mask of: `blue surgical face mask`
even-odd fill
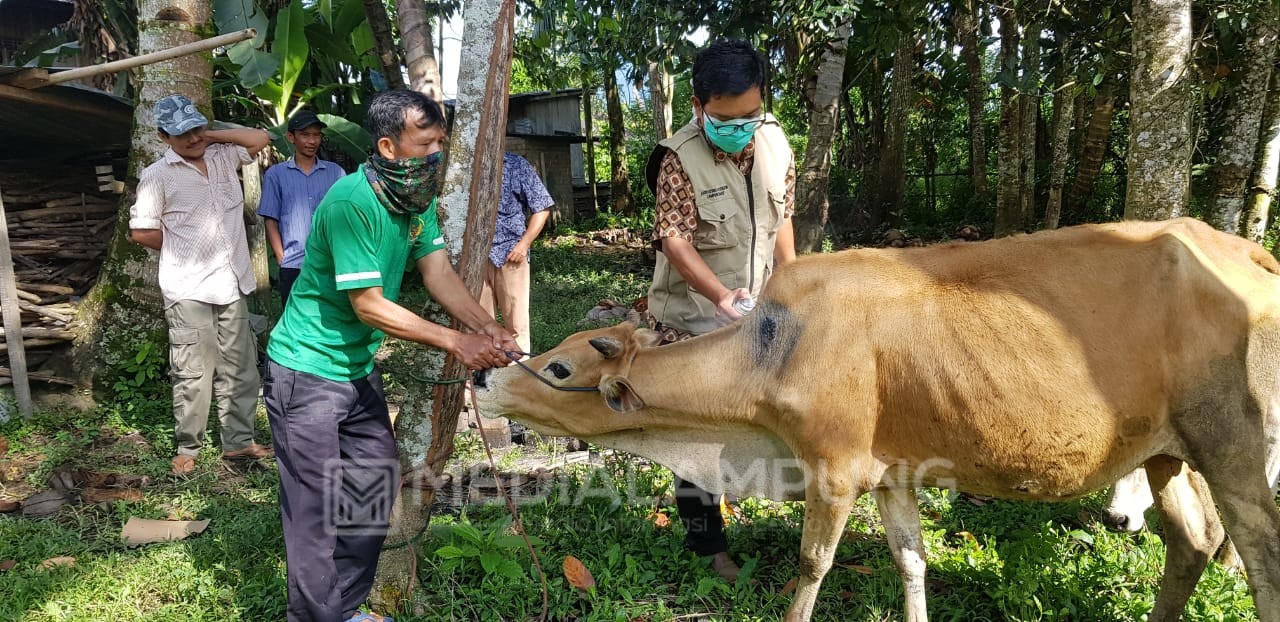
[[[703,127],[704,133],[710,142],[727,153],[734,154],[741,152],[751,140],[755,131],[762,125],[764,120],[763,116],[752,118],[723,121],[716,121],[704,112],[704,122]]]

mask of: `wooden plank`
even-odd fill
[[[5,217],[3,201],[0,199],[0,304],[3,308],[3,325],[8,334],[22,335],[21,320],[13,261],[9,246],[7,221]],[[30,418],[33,409],[23,341],[19,338],[6,343],[12,378],[19,411],[24,418]]]
[[[25,89],[43,87],[49,83],[49,73],[47,69],[43,68],[26,68],[14,73],[0,77],[0,82]]]

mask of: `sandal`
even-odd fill
[[[171,461],[171,473],[175,475],[183,475],[191,473],[195,467],[195,457],[183,454],[177,454]]]
[[[250,445],[242,449],[233,451],[223,452],[223,458],[228,459],[241,458],[260,459],[274,456],[274,452],[272,448],[254,443],[250,443]]]
[[[393,617],[383,616],[368,612],[359,612],[345,622],[394,622]]]

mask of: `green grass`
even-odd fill
[[[24,480],[0,483],[0,498],[31,490],[58,466],[149,475],[153,479],[140,502],[68,507],[52,518],[30,520],[0,515],[0,560],[15,559],[17,567],[0,575],[0,620],[258,621],[284,619],[285,572],[274,468],[239,476],[225,471],[211,448],[191,478],[175,479],[166,474],[172,449],[170,416],[162,403],[128,409],[106,409],[93,413],[48,412],[30,422],[0,424],[12,448],[0,461],[25,464]],[[803,505],[745,499],[728,529],[731,552],[744,566],[744,578],[734,585],[718,580],[705,561],[683,550],[680,524],[657,526],[654,511],[676,516],[668,501],[670,472],[622,457],[608,457],[597,467],[574,466],[519,509],[548,578],[550,619],[584,621],[706,619],[748,622],[780,619],[791,599],[782,588],[796,573]],[[1100,498],[1060,504],[994,502],[981,506],[926,490],[921,495],[924,534],[929,555],[929,606],[934,621],[1106,621],[1139,619],[1153,604],[1164,547],[1155,533],[1113,534],[1094,521]],[[541,589],[529,556],[514,538],[505,509],[494,504],[438,516],[418,546],[420,583],[414,590],[415,608],[396,617],[402,622],[450,620],[530,620],[540,613]],[[584,313],[602,297],[626,301],[643,292],[647,280],[628,257],[576,252],[570,248],[540,248],[534,256],[534,344],[544,351],[575,330]],[[902,590],[869,496],[855,509],[819,598],[815,620],[871,622],[901,619]],[[1256,620],[1244,581],[1213,564],[1202,579],[1184,618],[1192,621]],[[184,541],[127,548],[119,542],[120,529],[129,516],[211,520],[207,532]],[[560,568],[566,554],[580,558],[598,581],[594,592],[584,595],[568,586]],[[39,562],[55,556],[75,556],[76,566],[43,571]],[[135,429],[150,443],[142,448],[110,440]]]

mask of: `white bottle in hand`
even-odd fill
[[[753,310],[756,304],[754,299],[750,297],[737,299],[732,305],[732,306],[740,315],[745,316]]]

